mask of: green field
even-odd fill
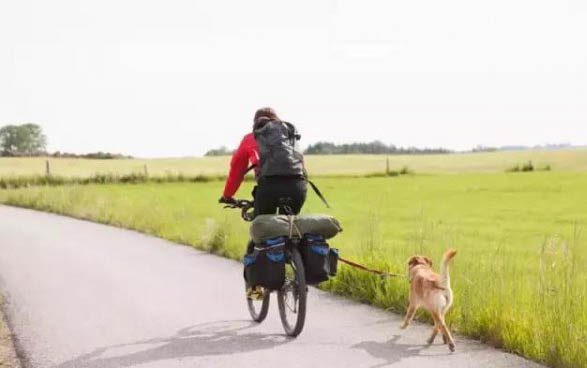
[[[445,248],[456,247],[459,251],[451,271],[456,298],[447,320],[454,330],[554,366],[583,367],[587,366],[587,276],[584,231],[587,224],[587,173],[579,171],[584,166],[585,151],[558,151],[543,162],[558,167],[553,157],[560,154],[575,155],[562,171],[522,173],[476,173],[411,175],[389,178],[320,178],[316,181],[334,207],[327,211],[314,194],[310,193],[304,212],[329,212],[341,220],[345,231],[331,242],[344,256],[365,262],[374,267],[396,272],[406,272],[405,260],[414,253],[430,254],[437,264]],[[223,185],[219,180],[207,183],[130,184],[41,187],[0,191],[0,202],[56,212],[139,230],[208,250],[237,259],[242,256],[248,228],[236,211],[224,210],[216,203]],[[401,313],[407,306],[407,282],[402,279],[384,280],[341,265],[338,277],[322,285],[327,289]],[[495,165],[508,166],[487,153],[483,156],[487,170],[503,171]],[[445,172],[465,164],[450,156]],[[409,166],[417,169],[418,157],[391,157],[407,160]],[[239,193],[241,197],[248,197],[253,183],[246,183]]]
[[[159,176],[171,174],[198,175],[225,175],[228,169],[229,157],[206,157],[198,158],[98,160],[57,158],[0,158],[0,177],[42,175],[46,174],[46,160],[50,165],[50,171],[52,175],[71,177],[85,177],[97,174],[108,174],[127,175],[133,173],[144,173],[146,167],[148,174]],[[389,155],[390,169],[396,170],[406,166],[418,173],[451,173],[503,171],[513,166],[525,163],[531,159],[536,167],[550,166],[556,170],[587,170],[587,149],[566,149],[562,150],[545,150],[505,151],[486,153],[469,153],[426,155]],[[363,155],[319,156],[307,155],[306,164],[311,175],[362,175],[386,171],[386,155]]]

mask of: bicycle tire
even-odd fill
[[[265,293],[262,301],[254,300],[247,297],[247,304],[250,315],[255,322],[262,323],[267,316],[269,307],[270,297],[270,291],[265,288]]]
[[[293,279],[288,279],[286,273],[286,281],[284,285],[278,292],[278,304],[281,322],[286,334],[292,337],[298,336],[302,331],[304,326],[306,313],[307,289],[305,279],[304,267],[301,256],[297,248],[293,248],[290,252],[290,259],[288,263],[293,269]],[[289,308],[295,315],[295,323],[290,322],[287,314]],[[288,302],[288,297],[291,294],[294,304],[292,309]]]

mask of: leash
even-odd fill
[[[372,269],[365,266],[346,259],[339,257],[339,261],[356,268],[381,276],[382,278],[391,277],[398,277],[407,278],[407,276],[405,275],[386,272]]]
[[[311,187],[318,196],[326,206],[327,208],[331,208],[329,204],[326,199],[318,188],[313,182],[308,179],[307,180]]]

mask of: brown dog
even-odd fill
[[[439,331],[442,333],[444,342],[448,346],[451,351],[455,351],[455,344],[450,332],[445,323],[444,317],[451,305],[453,300],[453,295],[450,284],[450,279],[448,269],[448,263],[457,253],[456,249],[451,249],[445,252],[442,261],[440,274],[435,273],[432,269],[432,262],[429,257],[418,255],[412,256],[408,261],[409,273],[411,286],[410,290],[408,311],[401,327],[403,329],[407,328],[419,307],[423,307],[431,313],[435,325],[432,334],[428,340],[429,345],[433,343]]]

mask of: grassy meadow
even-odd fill
[[[451,269],[455,303],[448,317],[449,324],[456,331],[556,367],[587,367],[587,281],[585,228],[587,224],[587,172],[581,172],[582,162],[576,157],[573,165],[567,163],[568,170],[522,173],[489,172],[450,174],[419,174],[413,156],[391,158],[413,160],[408,163],[418,174],[395,177],[320,177],[316,182],[334,207],[328,211],[313,193],[309,193],[304,212],[328,212],[339,218],[345,230],[330,243],[340,249],[341,255],[393,272],[406,272],[405,260],[414,253],[430,255],[438,263],[444,250],[452,246],[459,250]],[[249,225],[241,220],[237,211],[223,209],[217,203],[223,184],[220,180],[203,183],[166,183],[79,185],[0,190],[0,202],[70,215],[139,230],[237,259],[243,255]],[[337,277],[321,286],[327,289],[398,312],[406,311],[408,285],[404,279],[382,279],[341,265]],[[253,186],[249,181],[240,189],[239,197],[248,197]],[[505,162],[486,158],[488,167],[507,166]],[[558,168],[551,157],[543,161]],[[576,154],[571,151],[554,154]]]
[[[399,169],[406,166],[416,173],[454,173],[503,171],[531,160],[537,168],[548,165],[557,170],[587,170],[587,149],[564,149],[560,150],[542,150],[504,151],[481,153],[467,153],[424,155],[343,155],[339,156],[317,155],[306,155],[306,164],[311,175],[328,176],[363,175],[385,171],[387,157],[391,169]],[[126,175],[147,173],[153,176],[162,176],[183,174],[187,176],[204,175],[209,176],[226,175],[230,157],[221,157],[103,160],[64,158],[0,158],[0,177],[8,177],[46,175],[46,161],[49,161],[51,175],[66,177],[87,177],[98,174]]]
[[[587,288],[587,251],[583,234],[587,223],[587,149],[565,149],[434,155],[383,156],[374,155],[306,156],[308,169],[334,208],[328,211],[312,192],[303,212],[329,212],[341,220],[345,231],[331,242],[346,256],[396,273],[405,271],[405,260],[414,253],[430,255],[438,263],[444,250],[451,246],[460,250],[451,269],[456,300],[448,319],[454,330],[553,366],[570,367],[587,367],[587,306],[584,298]],[[218,178],[226,174],[229,157],[100,160],[49,158],[51,176],[45,176],[46,158],[0,158],[0,187],[14,187],[24,183],[29,188],[0,190],[0,203],[29,207],[134,229],[190,245],[236,259],[242,256],[249,226],[241,220],[237,211],[223,210],[216,202],[224,183]],[[321,286],[329,290],[399,312],[404,312],[407,305],[407,283],[400,279],[384,280],[342,265],[338,276]],[[538,169],[549,165],[553,171],[510,173],[504,171],[529,161]],[[372,177],[385,171],[387,158],[392,171],[407,167],[416,174],[397,177]],[[239,192],[240,197],[248,197],[253,184],[247,181]]]

